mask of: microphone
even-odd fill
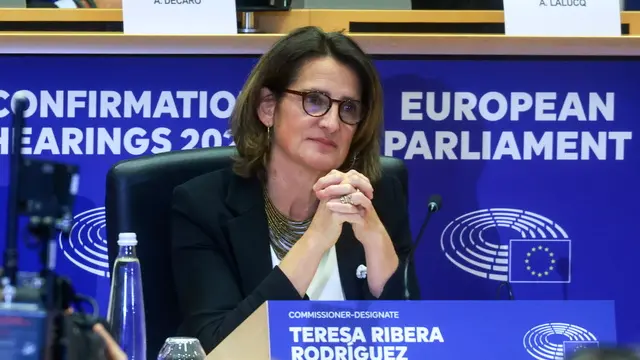
[[[14,110],[13,122],[12,127],[13,133],[9,135],[10,148],[9,171],[8,196],[7,208],[6,241],[4,253],[4,273],[11,285],[16,286],[18,254],[18,222],[19,196],[20,170],[22,162],[22,136],[25,123],[24,112],[28,109],[29,103],[28,99],[22,92],[18,92],[12,97],[11,106]]]
[[[405,262],[404,273],[404,300],[410,300],[410,293],[408,281],[408,272],[409,266],[413,259],[415,252],[417,248],[432,214],[440,210],[442,204],[442,200],[441,196],[437,194],[430,195],[429,201],[427,207],[428,211],[422,224],[415,241]]]

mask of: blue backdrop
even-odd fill
[[[376,63],[381,75],[385,92],[385,125],[384,154],[405,159],[410,172],[411,223],[415,234],[425,213],[426,200],[431,192],[443,195],[444,208],[434,216],[417,255],[420,281],[425,299],[495,299],[499,283],[510,280],[516,299],[615,299],[620,342],[640,342],[640,289],[635,284],[639,273],[636,256],[640,251],[635,225],[639,214],[640,152],[632,133],[640,127],[635,115],[640,111],[635,89],[640,79],[640,65],[637,60],[513,59],[379,59]],[[2,56],[0,64],[5,70],[0,87],[0,210],[6,208],[10,96],[25,89],[31,101],[27,119],[30,129],[23,141],[28,155],[77,164],[82,168],[75,227],[70,241],[60,241],[58,270],[71,276],[79,291],[97,297],[106,312],[109,286],[103,214],[105,173],[117,161],[139,155],[194,147],[228,145],[233,141],[227,133],[230,108],[256,58],[248,57]],[[38,270],[37,255],[21,246],[21,270]],[[5,216],[0,216],[0,230],[5,234]]]

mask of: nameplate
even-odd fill
[[[235,0],[123,0],[123,29],[125,34],[132,35],[228,35],[237,34],[237,21]]]
[[[621,8],[619,0],[504,0],[505,34],[519,36],[621,36]]]
[[[268,312],[270,359],[314,360],[325,359],[392,359],[396,360],[417,359],[485,359],[500,360],[537,359],[565,359],[579,349],[615,343],[616,334],[613,302],[605,301],[415,301],[320,302],[314,301],[268,302]]]

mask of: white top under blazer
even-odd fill
[[[333,301],[338,301],[345,300],[340,278],[335,245],[324,254],[324,255],[313,278],[307,291],[310,300]],[[277,266],[280,262],[272,246],[270,246],[271,256],[273,267]]]

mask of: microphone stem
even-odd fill
[[[416,240],[411,249],[406,259],[404,266],[404,284],[405,292],[404,296],[405,300],[410,300],[411,294],[409,288],[409,268],[410,264],[413,260],[414,254],[418,246],[423,234],[430,219],[430,218],[434,211],[429,207],[428,212],[423,222],[416,238]]]
[[[503,287],[504,287],[507,289],[508,295],[508,299],[510,300],[514,300],[514,297],[512,288],[510,282],[506,281],[502,281],[504,282],[501,282],[497,290],[497,292],[496,296],[499,301],[500,297],[500,292]]]
[[[6,216],[6,240],[4,252],[4,275],[10,280],[10,284],[14,286],[17,284],[18,240],[19,202],[20,182],[20,172],[22,164],[22,139],[23,129],[25,125],[24,113],[25,107],[23,103],[17,103],[14,112],[12,128],[12,132],[9,136],[10,147],[9,170],[8,198]]]

